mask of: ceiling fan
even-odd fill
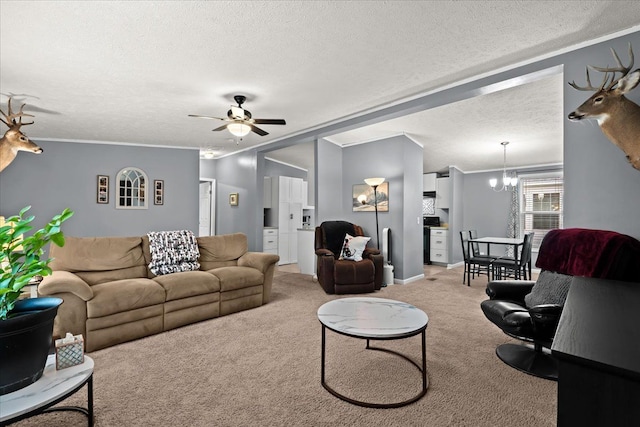
[[[189,117],[203,118],[206,119],[221,120],[229,123],[212,130],[219,131],[226,129],[230,131],[233,135],[240,137],[246,136],[251,131],[261,136],[269,135],[262,129],[255,126],[256,124],[271,125],[286,125],[285,119],[254,119],[249,111],[244,109],[241,105],[246,101],[246,97],[242,95],[236,95],[234,98],[238,105],[236,106],[231,106],[227,113],[227,118],[223,118],[208,116],[190,114]]]

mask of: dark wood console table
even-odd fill
[[[575,277],[572,282],[553,343],[552,352],[559,360],[558,405],[557,426],[639,426],[640,419],[640,283],[621,282],[598,279]]]

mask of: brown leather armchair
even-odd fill
[[[340,294],[369,293],[381,289],[383,278],[383,257],[378,249],[367,247],[364,251],[362,261],[342,260],[338,259],[347,233],[353,236],[365,236],[360,226],[344,221],[325,221],[319,226],[315,228],[315,249],[317,257],[317,274],[319,283],[328,294]]]

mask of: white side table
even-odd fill
[[[0,396],[0,426],[4,426],[22,419],[42,413],[54,411],[78,411],[88,416],[88,426],[92,427],[94,422],[93,407],[93,375],[94,361],[88,356],[84,355],[84,363],[60,370],[56,370],[55,363],[55,353],[48,356],[45,368],[42,377],[34,383],[17,391]],[[62,401],[78,391],[87,383],[87,396],[88,404],[87,408],[73,406],[51,407]]]

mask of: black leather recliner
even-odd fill
[[[481,307],[486,317],[506,334],[531,344],[525,345],[508,343],[497,346],[496,353],[499,358],[509,365],[519,370],[538,377],[554,380],[558,379],[558,363],[549,350],[552,343],[573,275],[627,281],[640,281],[640,242],[632,237],[609,231],[582,229],[551,230],[545,237],[540,247],[536,266],[542,269],[537,281],[523,280],[501,280],[489,282],[486,291],[490,299],[482,302]]]

